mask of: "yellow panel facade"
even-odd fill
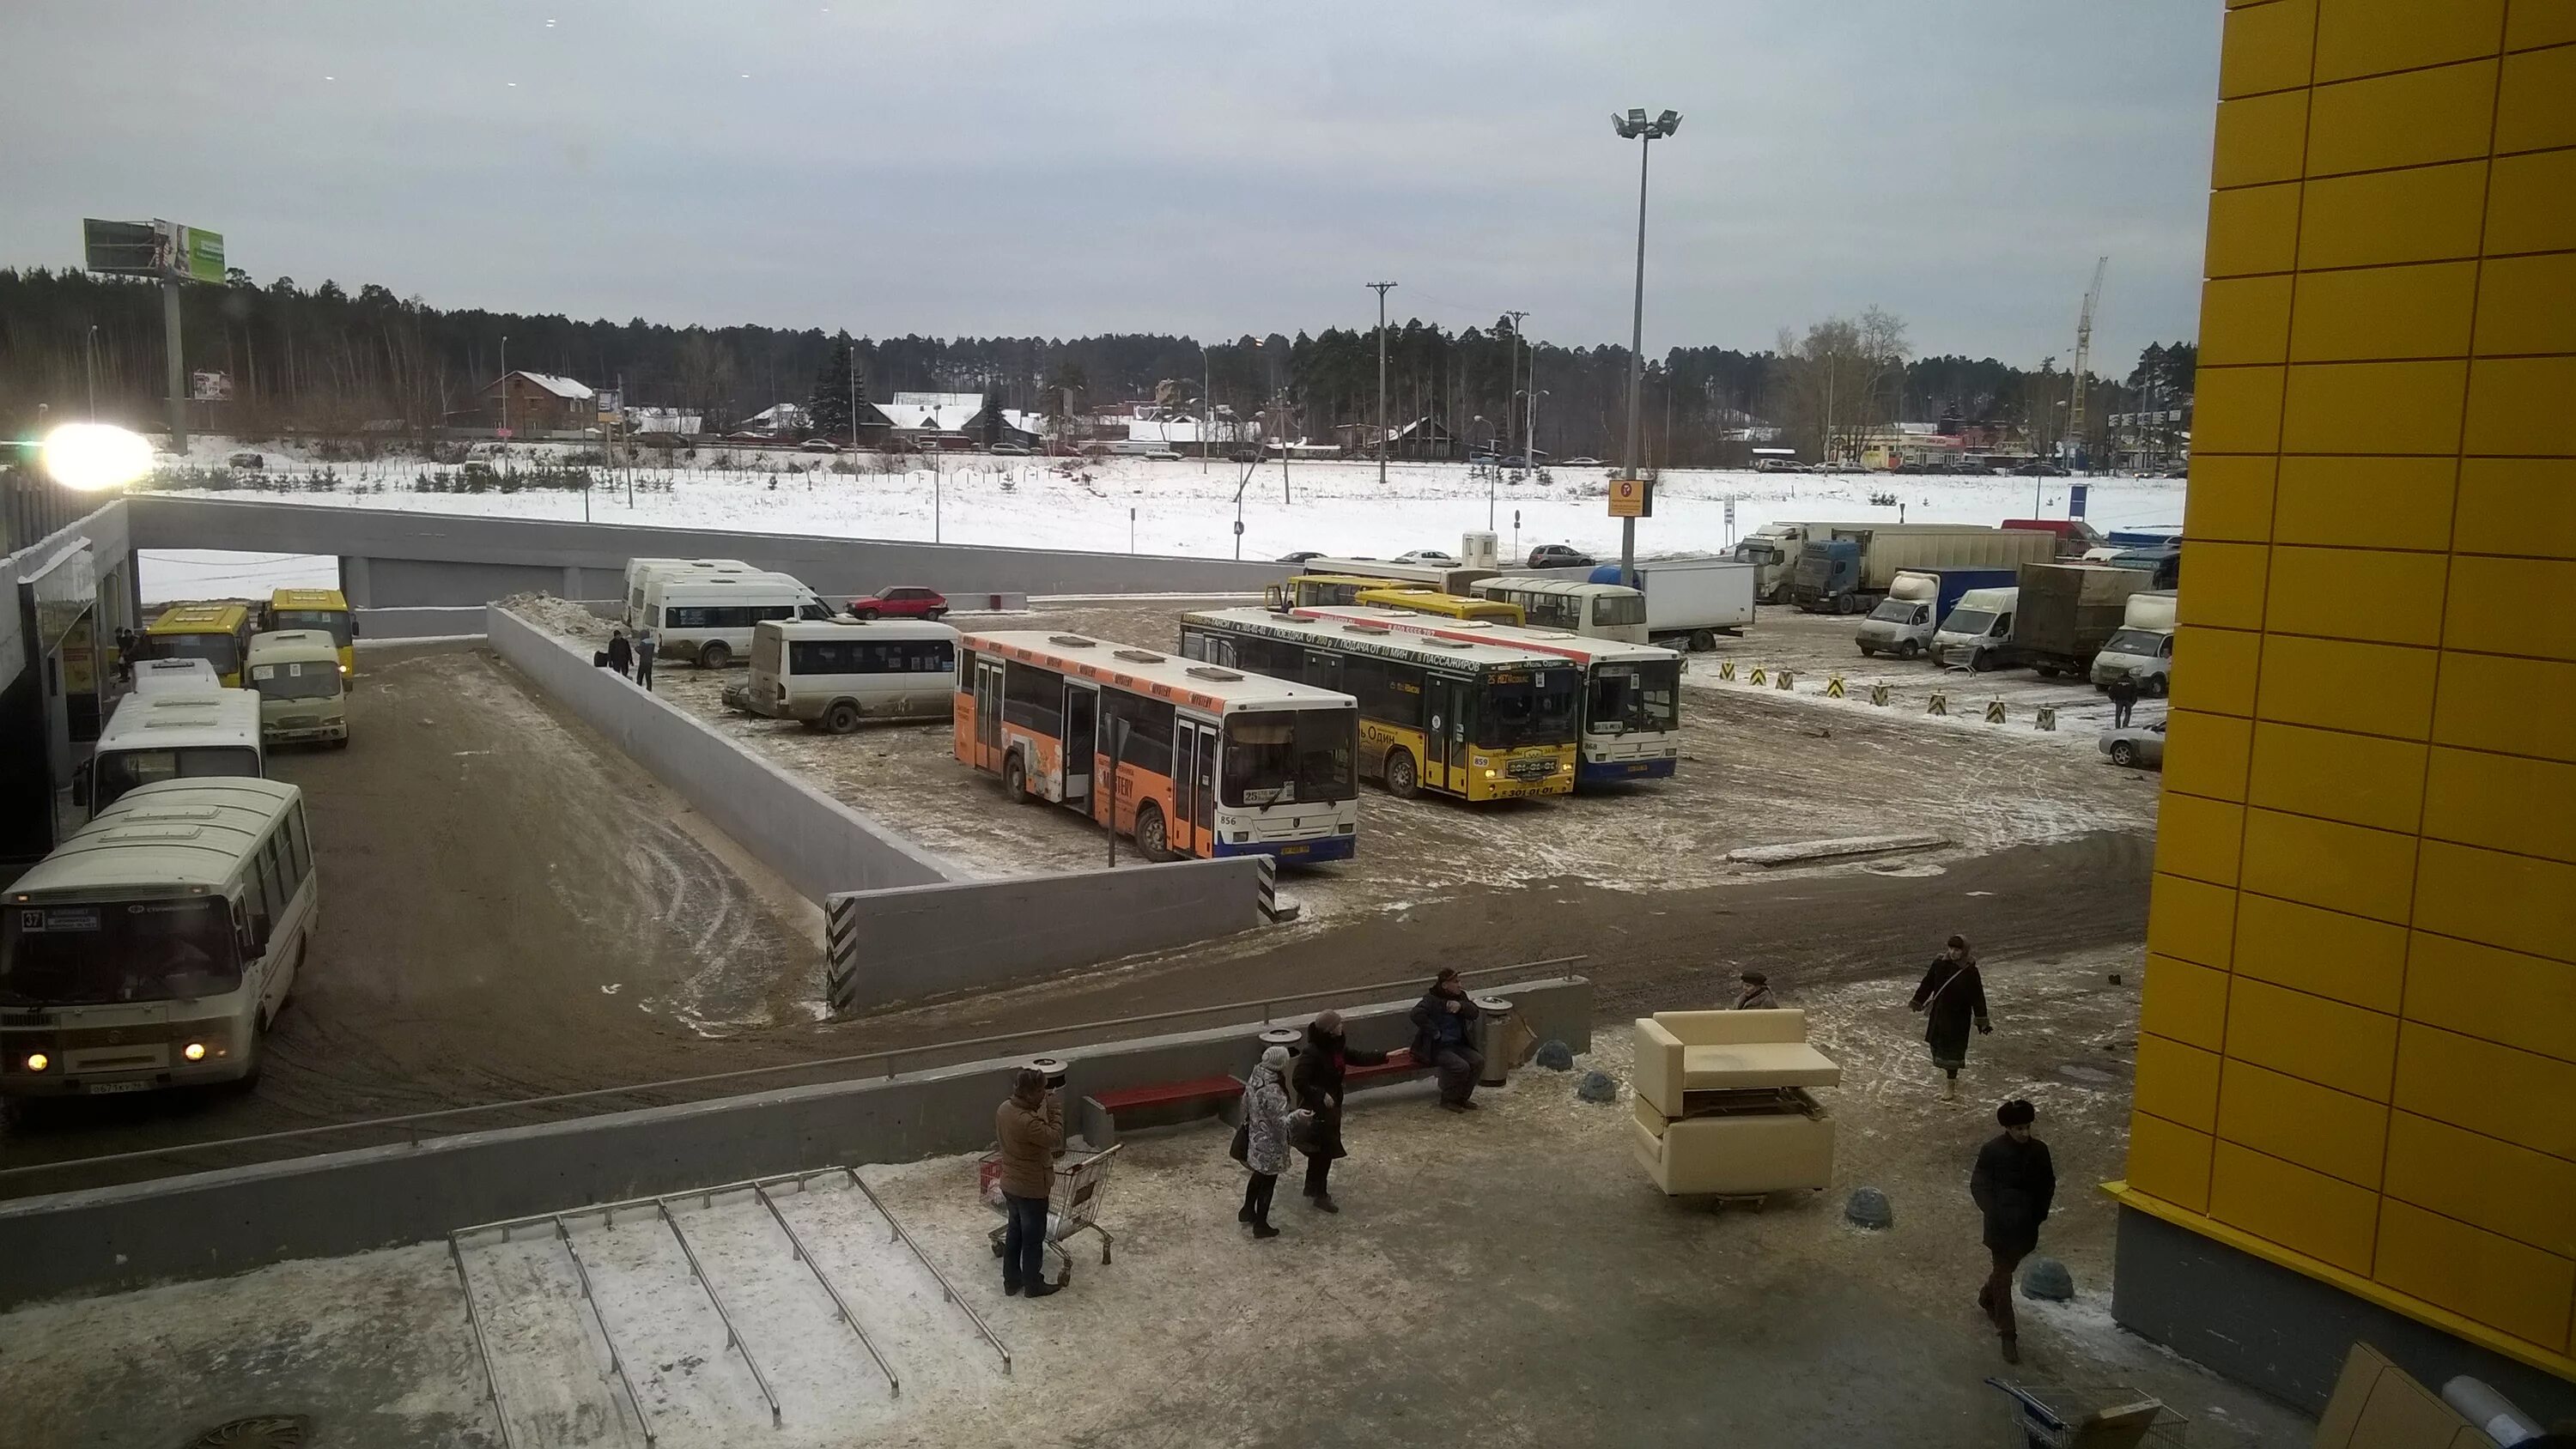
[[[2358,1274],[2374,1300],[2576,1378],[2576,710],[2576,365],[2576,0],[2266,0],[2225,8],[2186,546],[2128,1184],[2173,1218],[2328,1278]]]

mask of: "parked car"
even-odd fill
[[[988,451],[995,456],[1031,456],[1031,450],[1024,446],[1008,443],[996,444]]]
[[[1260,455],[1256,450],[1249,448],[1237,448],[1227,455],[1230,462],[1237,464],[1252,464],[1260,461]]]
[[[1313,550],[1297,550],[1281,556],[1277,562],[1289,564],[1302,564],[1312,559],[1326,556],[1323,551]]]
[[[881,589],[874,594],[849,599],[847,612],[862,621],[882,618],[914,618],[938,620],[949,611],[949,603],[939,591],[919,586],[896,586]]]
[[[2161,771],[2166,725],[2163,720],[2148,724],[2104,731],[2099,738],[2099,748],[2114,764]]]
[[[1603,460],[1589,456],[1578,456],[1565,460],[1564,466],[1603,466]]]
[[[801,451],[812,453],[835,454],[841,451],[840,446],[830,439],[817,437],[804,440],[798,445]]]
[[[1501,459],[1501,466],[1508,469],[1525,469],[1528,465],[1527,461],[1522,455],[1510,455]]]
[[[1455,567],[1460,563],[1454,556],[1437,549],[1415,549],[1401,554],[1393,561],[1398,563],[1446,566]]]
[[[264,470],[264,455],[254,451],[240,451],[231,454],[228,459],[229,466],[240,469],[253,470]]]
[[[1150,461],[1182,461],[1184,455],[1178,451],[1166,448],[1148,452],[1140,456]]]
[[[1557,544],[1543,544],[1535,547],[1529,553],[1527,564],[1529,568],[1595,567],[1599,562],[1590,555],[1567,545]]]

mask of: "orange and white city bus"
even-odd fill
[[[1010,798],[1060,803],[1135,839],[1149,859],[1266,853],[1293,864],[1353,857],[1357,833],[1357,705],[1350,695],[1077,635],[1032,630],[961,635],[953,710],[953,746],[957,760],[1000,777]]]

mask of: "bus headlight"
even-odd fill
[[[34,1052],[25,1057],[25,1065],[28,1071],[36,1073],[44,1072],[50,1065],[50,1058],[44,1052]]]
[[[198,1062],[203,1060],[207,1053],[207,1047],[201,1042],[189,1042],[183,1047],[182,1054],[185,1059],[190,1062]]]
[[[1482,773],[1484,779],[1491,780],[1497,778],[1497,771],[1491,768],[1486,768]]]

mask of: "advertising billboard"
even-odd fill
[[[226,266],[222,234],[158,219],[148,223],[84,219],[84,267],[91,272],[176,278],[218,284],[225,280]]]
[[[221,371],[200,371],[191,373],[191,401],[212,402],[230,401],[233,397],[233,384],[229,374]]]

